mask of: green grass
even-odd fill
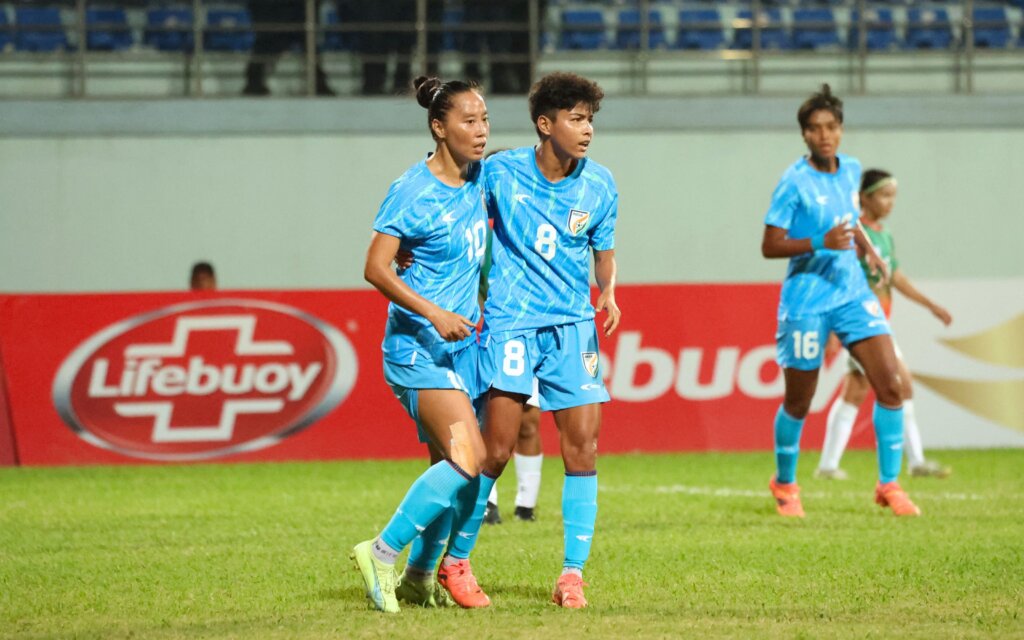
[[[611,455],[600,459],[600,509],[594,547],[587,569],[589,610],[566,612],[546,603],[561,562],[560,460],[547,458],[537,522],[486,527],[473,559],[477,575],[494,604],[482,611],[408,609],[390,618],[367,609],[360,582],[347,557],[350,546],[379,532],[424,461],[0,470],[0,638],[518,638],[833,637],[878,638],[1024,637],[1024,451],[941,452],[940,459],[955,469],[949,480],[905,479],[904,485],[924,511],[922,519],[896,519],[872,503],[874,457],[868,452],[850,452],[844,464],[853,479],[841,483],[810,479],[817,455],[805,455],[801,466],[807,519],[798,522],[777,517],[765,486],[773,465],[769,454]],[[500,485],[506,515],[511,515],[512,470]]]

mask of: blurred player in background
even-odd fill
[[[887,281],[869,271],[866,262],[861,263],[871,287],[878,297],[886,316],[891,314],[892,288],[926,308],[947,327],[953,320],[948,311],[931,300],[914,286],[898,262],[891,232],[884,228],[882,222],[892,211],[897,193],[897,182],[891,174],[882,170],[872,169],[865,172],[861,181],[860,198],[864,230],[872,244],[886,263],[891,273],[891,279]],[[825,439],[816,476],[835,479],[846,479],[846,473],[838,466],[850,437],[859,408],[867,396],[870,386],[863,369],[855,358],[849,357],[850,370],[844,381],[843,393],[834,402],[829,412]],[[912,476],[946,477],[951,472],[949,468],[925,459],[921,437],[914,411],[912,377],[899,349],[894,343],[902,386],[904,425],[904,437],[909,471]]]
[[[384,612],[399,612],[398,597],[425,606],[440,605],[433,575],[434,565],[446,541],[450,546],[437,580],[451,590],[470,590],[475,599],[467,603],[466,594],[452,594],[462,606],[486,606],[490,602],[477,586],[466,558],[451,560],[461,539],[463,520],[473,514],[478,502],[480,464],[485,454],[472,400],[479,396],[476,324],[480,314],[477,295],[481,264],[485,251],[487,223],[481,162],[489,131],[486,103],[474,84],[420,77],[415,83],[417,101],[428,111],[428,125],[437,146],[432,154],[414,165],[392,184],[374,223],[374,231],[366,261],[364,277],[391,300],[383,346],[385,380],[418,426],[421,440],[429,441],[440,459],[414,482],[389,523],[376,538],[357,544],[352,553],[372,606]],[[400,586],[393,568],[398,554],[420,535],[419,548],[414,548]],[[391,265],[399,249],[416,250],[417,263],[397,273]]]
[[[542,475],[543,456],[541,439],[539,431],[541,412],[536,380],[534,380],[534,392],[526,402],[514,454],[514,461],[517,483],[514,516],[518,521],[531,522],[536,520],[536,508]],[[488,498],[484,519],[484,524],[501,524],[502,520],[498,506],[498,495],[497,484],[494,484]]]
[[[191,270],[190,283],[190,290],[195,291],[216,290],[217,286],[216,276],[212,264],[204,261],[194,263]]]
[[[896,515],[920,515],[920,511],[897,483],[902,461],[903,423],[902,397],[898,363],[885,315],[860,266],[854,246],[860,247],[871,272],[880,271],[884,281],[889,277],[886,266],[858,225],[861,165],[855,158],[837,153],[844,132],[842,103],[825,84],[799,107],[797,118],[809,153],[787,169],[774,191],[766,217],[761,254],[767,258],[790,258],[778,308],[777,359],[784,372],[785,395],[774,422],[776,473],[768,483],[781,516],[804,517],[796,475],[801,430],[815,391],[826,339],[832,331],[862,366],[877,398],[873,413],[879,464],[879,480],[875,492],[875,502],[891,508]]]
[[[585,156],[593,136],[593,120],[604,94],[595,83],[572,73],[550,73],[534,85],[529,96],[530,113],[540,140],[538,145],[499,153],[485,162],[489,212],[494,219],[495,239],[481,342],[482,387],[489,387],[485,425],[487,456],[481,476],[481,514],[492,483],[499,477],[517,445],[525,405],[536,377],[545,408],[554,412],[565,469],[562,502],[565,551],[562,574],[557,578],[552,600],[566,608],[585,608],[582,573],[591,548],[597,510],[596,450],[601,421],[601,403],[610,400],[601,375],[594,307],[590,301],[590,257],[593,252],[596,282],[600,290],[596,310],[608,312],[602,331],[609,336],[618,326],[621,315],[615,300],[614,232],[617,215],[618,193],[610,171]]]

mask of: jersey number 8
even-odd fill
[[[557,231],[553,225],[545,223],[539,226],[537,231],[536,240],[534,247],[536,252],[542,256],[545,260],[550,260],[555,256],[556,252]]]

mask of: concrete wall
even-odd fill
[[[408,99],[339,101],[11,102],[0,104],[0,290],[18,292],[166,289],[185,287],[190,263],[198,259],[213,260],[223,287],[358,287],[371,221],[390,181],[431,149],[423,111]],[[622,282],[765,281],[781,279],[784,261],[763,261],[759,252],[763,214],[773,187],[783,169],[805,151],[794,121],[799,98],[637,99],[616,98],[598,115],[593,157],[613,169],[622,196],[617,241]],[[928,278],[1011,277],[1024,275],[1018,239],[1024,237],[1024,160],[1024,97],[851,98],[847,106],[847,131],[842,150],[860,157],[865,166],[882,166],[900,177],[901,192],[892,221],[903,265],[910,274]],[[493,148],[531,144],[534,139],[522,99],[492,99]]]

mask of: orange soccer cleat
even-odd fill
[[[573,573],[567,573],[560,576],[556,582],[555,588],[552,597],[552,601],[556,604],[564,608],[569,608],[578,609],[585,608],[588,604],[583,592],[583,587],[587,585],[583,580],[581,576]]]
[[[795,482],[786,484],[778,483],[773,475],[770,481],[769,487],[776,502],[777,511],[780,515],[788,517],[804,517],[805,515],[799,494],[800,488]]]
[[[875,502],[882,507],[890,506],[895,516],[919,516],[921,513],[920,509],[912,502],[906,492],[900,487],[896,481],[883,484],[879,481],[875,491]]]
[[[438,582],[451,596],[455,603],[464,608],[478,608],[490,606],[490,599],[479,586],[470,566],[469,559],[462,559],[457,562],[446,566],[442,565],[438,571],[437,578]]]

